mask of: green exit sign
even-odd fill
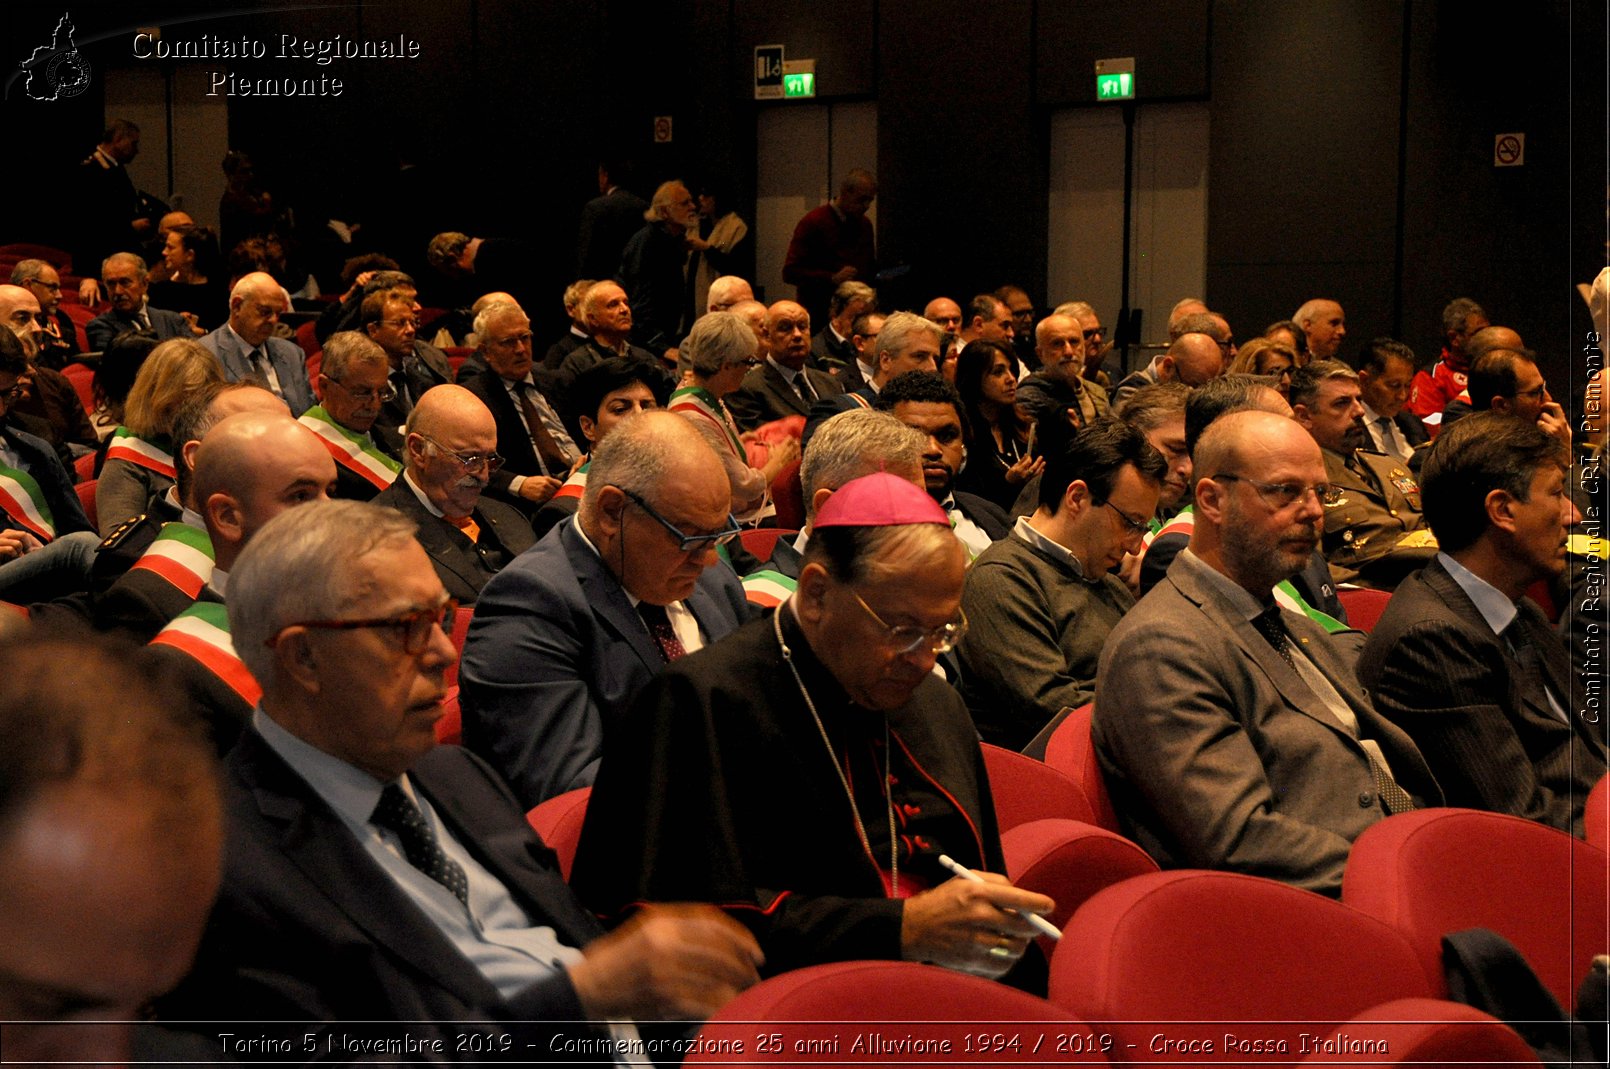
[[[1135,95],[1134,74],[1127,72],[1109,74],[1097,74],[1096,79],[1097,96],[1099,100],[1114,100],[1133,99]]]
[[[784,98],[810,98],[816,95],[814,73],[807,72],[803,73],[784,73],[783,78]]]

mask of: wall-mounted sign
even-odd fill
[[[759,45],[754,48],[755,66],[755,99],[782,99],[784,95],[784,45],[780,44]]]
[[[1095,65],[1097,99],[1102,101],[1123,100],[1131,100],[1135,98],[1136,85],[1135,76],[1135,63],[1133,57],[1124,57],[1098,60]]]
[[[1495,167],[1516,167],[1523,166],[1525,161],[1525,132],[1503,133],[1495,135],[1493,163]]]
[[[814,97],[816,93],[815,72],[815,63],[814,59],[784,61],[783,86],[783,96],[789,99]]]

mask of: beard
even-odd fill
[[[1259,515],[1250,515],[1234,497],[1227,504],[1224,524],[1226,533],[1222,551],[1226,559],[1239,575],[1256,579],[1258,585],[1272,589],[1276,584],[1301,572],[1320,542],[1324,521],[1296,521],[1277,528],[1269,528],[1269,519],[1260,499],[1258,505]]]

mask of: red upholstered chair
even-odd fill
[[[448,688],[447,696],[444,700],[444,715],[436,722],[434,730],[437,743],[444,745],[460,745],[462,741],[462,717],[459,702],[459,689],[455,684]]]
[[[1434,999],[1412,949],[1392,928],[1330,899],[1274,881],[1232,873],[1184,870],[1139,876],[1097,893],[1072,917],[1052,961],[1050,999],[1116,1037],[1115,1054],[1129,1061],[1157,1064],[1268,1065],[1334,1064],[1343,1061],[1401,1064],[1465,1062],[1537,1064],[1528,1047],[1509,1027],[1470,1007]],[[1386,1043],[1386,1051],[1353,1046],[1362,1041]]]
[[[808,967],[770,978],[733,999],[708,1021],[697,1037],[704,1046],[688,1053],[685,1064],[726,1065],[876,1064],[985,1065],[997,1061],[1015,1066],[1071,1063],[1106,1064],[1102,1039],[1079,1020],[1050,1003],[1001,984],[933,966],[894,961],[851,961]],[[935,1053],[932,1045],[944,1040],[950,1043],[949,1053]],[[741,1055],[722,1046],[743,1043]]]
[[[451,369],[456,377],[460,369],[465,362],[476,350],[470,347],[448,347],[443,350]]]
[[[1136,844],[1114,833],[1083,822],[1064,819],[1040,819],[1018,824],[1001,834],[1007,876],[1014,885],[1052,897],[1057,907],[1046,919],[1060,928],[1095,893],[1129,878],[1159,871],[1155,862]],[[1047,936],[1038,940],[1048,958],[1057,945]]]
[[[1097,825],[1094,812],[1079,784],[1062,772],[1041,762],[1001,747],[983,743],[981,745],[998,823],[1003,832],[1019,824],[1047,818],[1059,818]]]
[[[1349,626],[1365,632],[1372,631],[1385,609],[1391,595],[1386,591],[1360,588],[1356,589],[1338,589],[1337,596],[1347,615]]]
[[[94,453],[88,453],[75,458],[73,467],[76,479],[80,482],[88,480],[94,477],[94,470],[96,457]]]
[[[456,686],[458,682],[459,662],[461,658],[474,610],[473,606],[460,605],[457,609],[449,637],[457,654],[453,662],[447,669],[446,681],[449,686]]]
[[[323,350],[315,332],[316,320],[310,319],[298,325],[295,331],[295,341],[309,359]]]
[[[1601,778],[1590,792],[1585,807],[1585,833],[1587,842],[1601,850],[1610,851],[1610,775]]]
[[[585,818],[587,803],[590,797],[591,787],[584,787],[558,795],[539,804],[528,812],[527,821],[550,849],[555,850],[562,875],[567,881],[570,875]]]
[[[793,538],[799,531],[782,528],[754,528],[743,530],[739,536],[739,540],[746,551],[760,560],[765,562],[770,556],[779,538]]]
[[[1073,710],[1053,732],[1046,746],[1045,764],[1069,777],[1080,786],[1092,810],[1093,818],[1091,822],[1102,828],[1117,833],[1121,830],[1096,758],[1090,735],[1093,704],[1086,704]]]
[[[75,483],[75,488],[81,504],[89,520],[92,527],[98,527],[98,511],[96,505],[96,491],[98,480],[90,479]]]
[[[110,305],[94,307],[86,306],[80,303],[68,303],[65,299],[61,307],[67,314],[75,328],[75,339],[80,352],[88,352],[89,348],[86,330],[87,324]],[[86,402],[86,411],[93,411],[90,403]],[[66,292],[66,282],[64,278],[63,287]]]
[[[773,503],[776,509],[776,521],[780,527],[803,528],[805,521],[805,506],[800,478],[800,462],[796,460],[787,465],[772,482],[770,489]]]
[[[14,263],[26,259],[39,259],[47,262],[60,273],[64,274],[72,272],[73,262],[71,255],[65,251],[52,246],[28,243],[10,243],[0,246],[0,258]]]
[[[83,406],[86,413],[93,413],[96,407],[93,389],[94,371],[84,364],[73,362],[62,367],[62,373],[71,383]]]
[[[1367,829],[1353,845],[1343,880],[1343,902],[1393,927],[1410,943],[1435,994],[1446,992],[1440,942],[1444,934],[1475,927],[1487,928],[1505,937],[1517,948],[1562,1006],[1574,1007],[1578,985],[1588,972],[1593,956],[1610,950],[1610,934],[1607,930],[1607,871],[1610,861],[1605,852],[1560,831],[1511,815],[1439,807],[1393,816]]]

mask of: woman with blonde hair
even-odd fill
[[[1292,370],[1297,364],[1297,354],[1290,348],[1264,336],[1249,341],[1240,348],[1227,370],[1227,374],[1247,374],[1267,377],[1273,380],[1271,384],[1283,397],[1289,398],[1289,392]]]
[[[171,441],[173,421],[186,397],[206,384],[226,381],[218,359],[196,340],[175,338],[158,344],[142,364],[124,406],[124,423],[114,431],[96,489],[97,524],[103,537],[128,519],[154,511],[175,512],[163,502],[175,481],[176,454],[181,443]]]

